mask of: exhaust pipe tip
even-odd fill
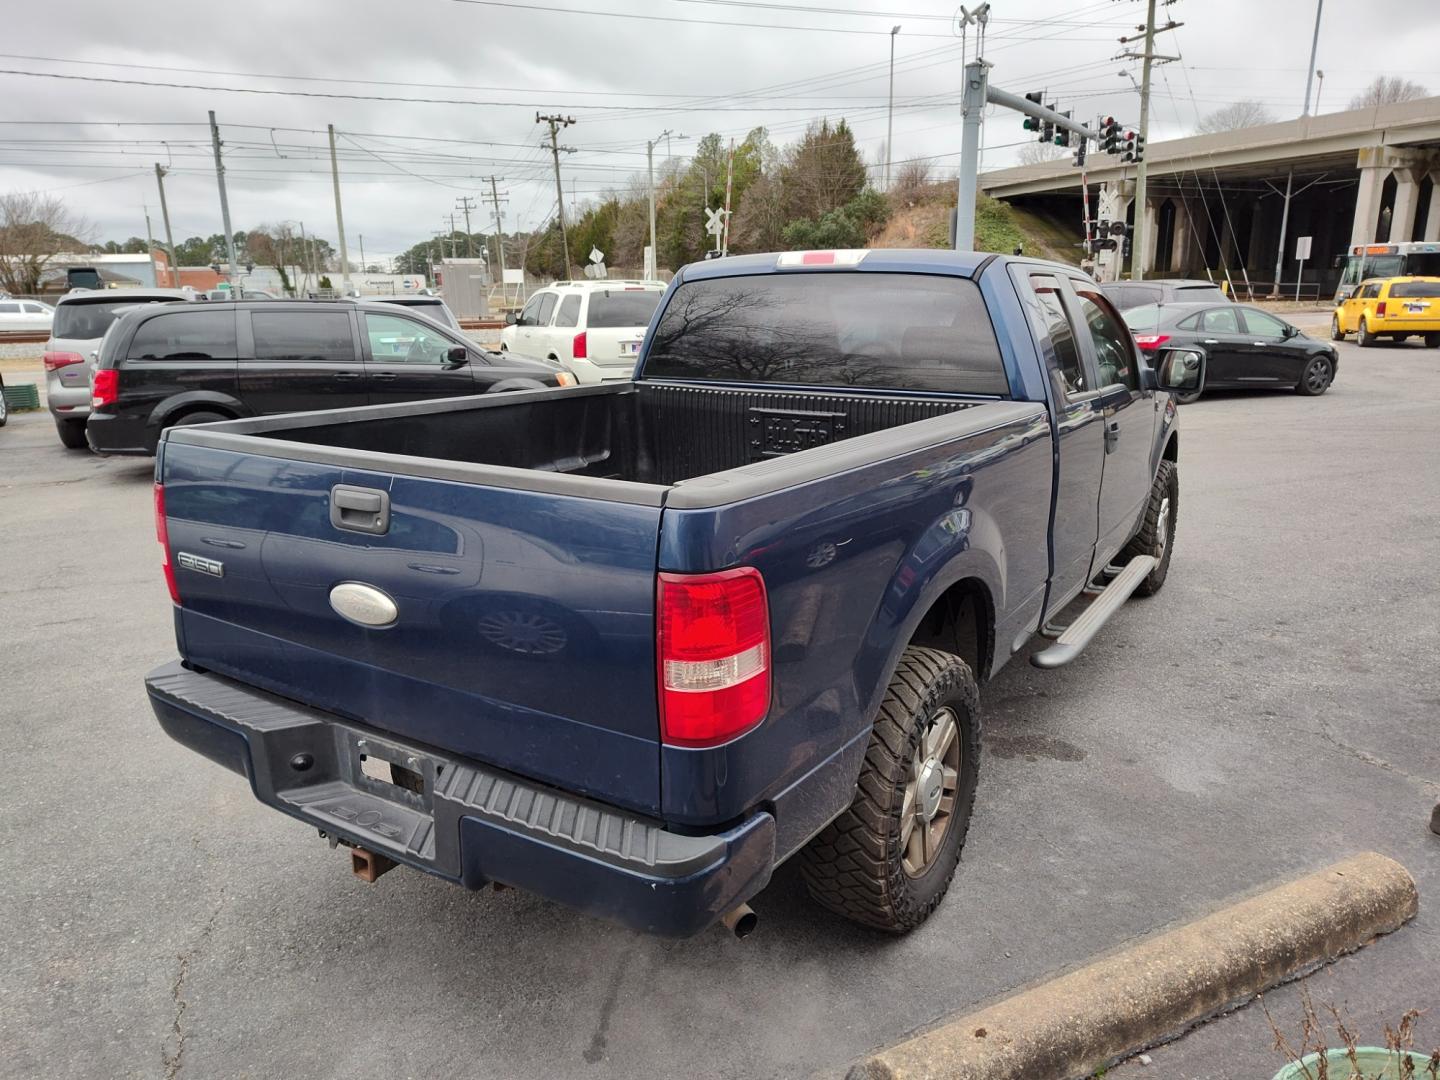
[[[748,904],[742,903],[722,916],[720,922],[738,939],[743,939],[749,936],[758,926],[758,915]]]

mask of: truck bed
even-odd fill
[[[722,388],[656,381],[401,404],[238,421],[210,428],[195,441],[223,449],[229,434],[255,436],[336,451],[364,451],[426,460],[432,469],[448,464],[488,466],[663,487],[970,408],[979,402],[950,396],[881,396],[876,394]],[[641,502],[607,490],[604,497]],[[482,479],[467,471],[466,480]]]

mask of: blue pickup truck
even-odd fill
[[[742,936],[756,920],[748,904],[782,861],[798,855],[815,900],[858,923],[899,933],[917,927],[941,901],[955,871],[973,807],[981,749],[980,686],[1038,634],[1056,639],[1029,658],[1042,668],[1067,663],[1133,592],[1154,593],[1166,579],[1179,504],[1175,394],[1203,386],[1204,357],[1177,349],[1147,367],[1118,313],[1089,278],[1064,265],[973,253],[873,250],[742,256],[685,267],[660,301],[631,382],[266,417],[168,430],[159,446],[154,502],[180,657],[147,676],[148,694],[164,731],[248,780],[259,800],[318,829],[367,880],[401,863],[469,887],[508,884],[648,932],[684,937],[721,921]],[[1094,597],[1067,626],[1058,619],[1084,591]]]

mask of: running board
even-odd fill
[[[1137,555],[1126,565],[1086,608],[1078,618],[1061,632],[1054,645],[1031,655],[1031,663],[1039,668],[1052,669],[1065,665],[1078,656],[1111,617],[1134,592],[1157,564],[1155,557],[1147,555]]]

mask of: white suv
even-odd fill
[[[534,293],[518,316],[511,314],[501,335],[501,350],[536,357],[553,359],[569,366],[583,385],[631,378],[643,337],[666,286],[658,281],[622,280],[593,281],[559,281]]]

